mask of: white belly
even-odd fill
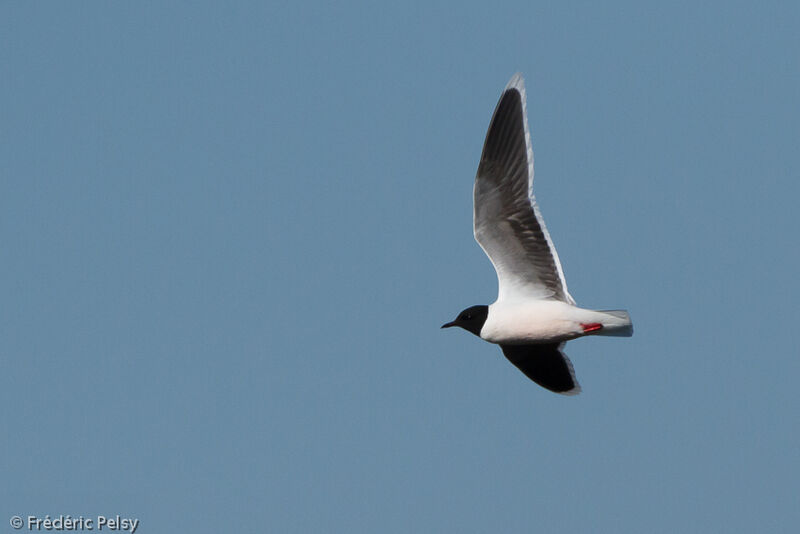
[[[525,344],[558,342],[576,338],[584,334],[581,323],[591,323],[596,312],[582,309],[563,302],[546,300],[520,303],[510,303],[496,302],[489,307],[487,319],[480,333],[480,337],[490,342],[500,344]]]

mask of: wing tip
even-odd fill
[[[558,350],[567,365],[570,376],[573,386],[570,390],[565,391],[557,392],[558,393],[565,396],[575,396],[581,393],[582,389],[576,377],[574,367],[571,361],[563,351],[563,343],[559,345]]]
[[[523,75],[518,71],[512,76],[507,85],[504,91],[511,89],[515,89],[524,94],[525,89],[525,85]]]
[[[565,396],[576,396],[582,392],[582,388],[581,387],[575,379],[574,383],[574,387],[570,390],[561,392],[556,392],[558,393]]]

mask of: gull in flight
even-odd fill
[[[462,311],[454,320],[441,327],[460,327],[489,342],[499,344],[505,356],[530,379],[548,390],[567,395],[575,395],[581,391],[571,363],[563,351],[567,340],[591,335],[631,337],[633,329],[628,313],[622,310],[595,311],[578,307],[568,291],[560,261],[533,194],[534,162],[527,117],[525,88],[522,76],[518,72],[511,79],[502,94],[490,122],[474,184],[474,236],[494,266],[498,280],[498,297],[494,304],[473,306]]]

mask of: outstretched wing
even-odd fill
[[[570,361],[562,351],[565,342],[558,344],[512,345],[500,345],[506,358],[529,378],[544,388],[557,393],[568,395],[575,395],[581,392],[580,385],[576,379],[573,367]]]
[[[474,234],[477,241],[488,256],[497,271],[499,290],[498,301],[518,298],[555,299],[575,304],[569,294],[557,254],[533,196],[533,154],[527,122],[525,89],[521,74],[516,74],[510,81],[498,102],[487,133],[474,185]]]

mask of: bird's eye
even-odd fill
[[[466,313],[463,317],[463,319],[468,320],[470,320],[472,318],[471,315],[467,314]]]

